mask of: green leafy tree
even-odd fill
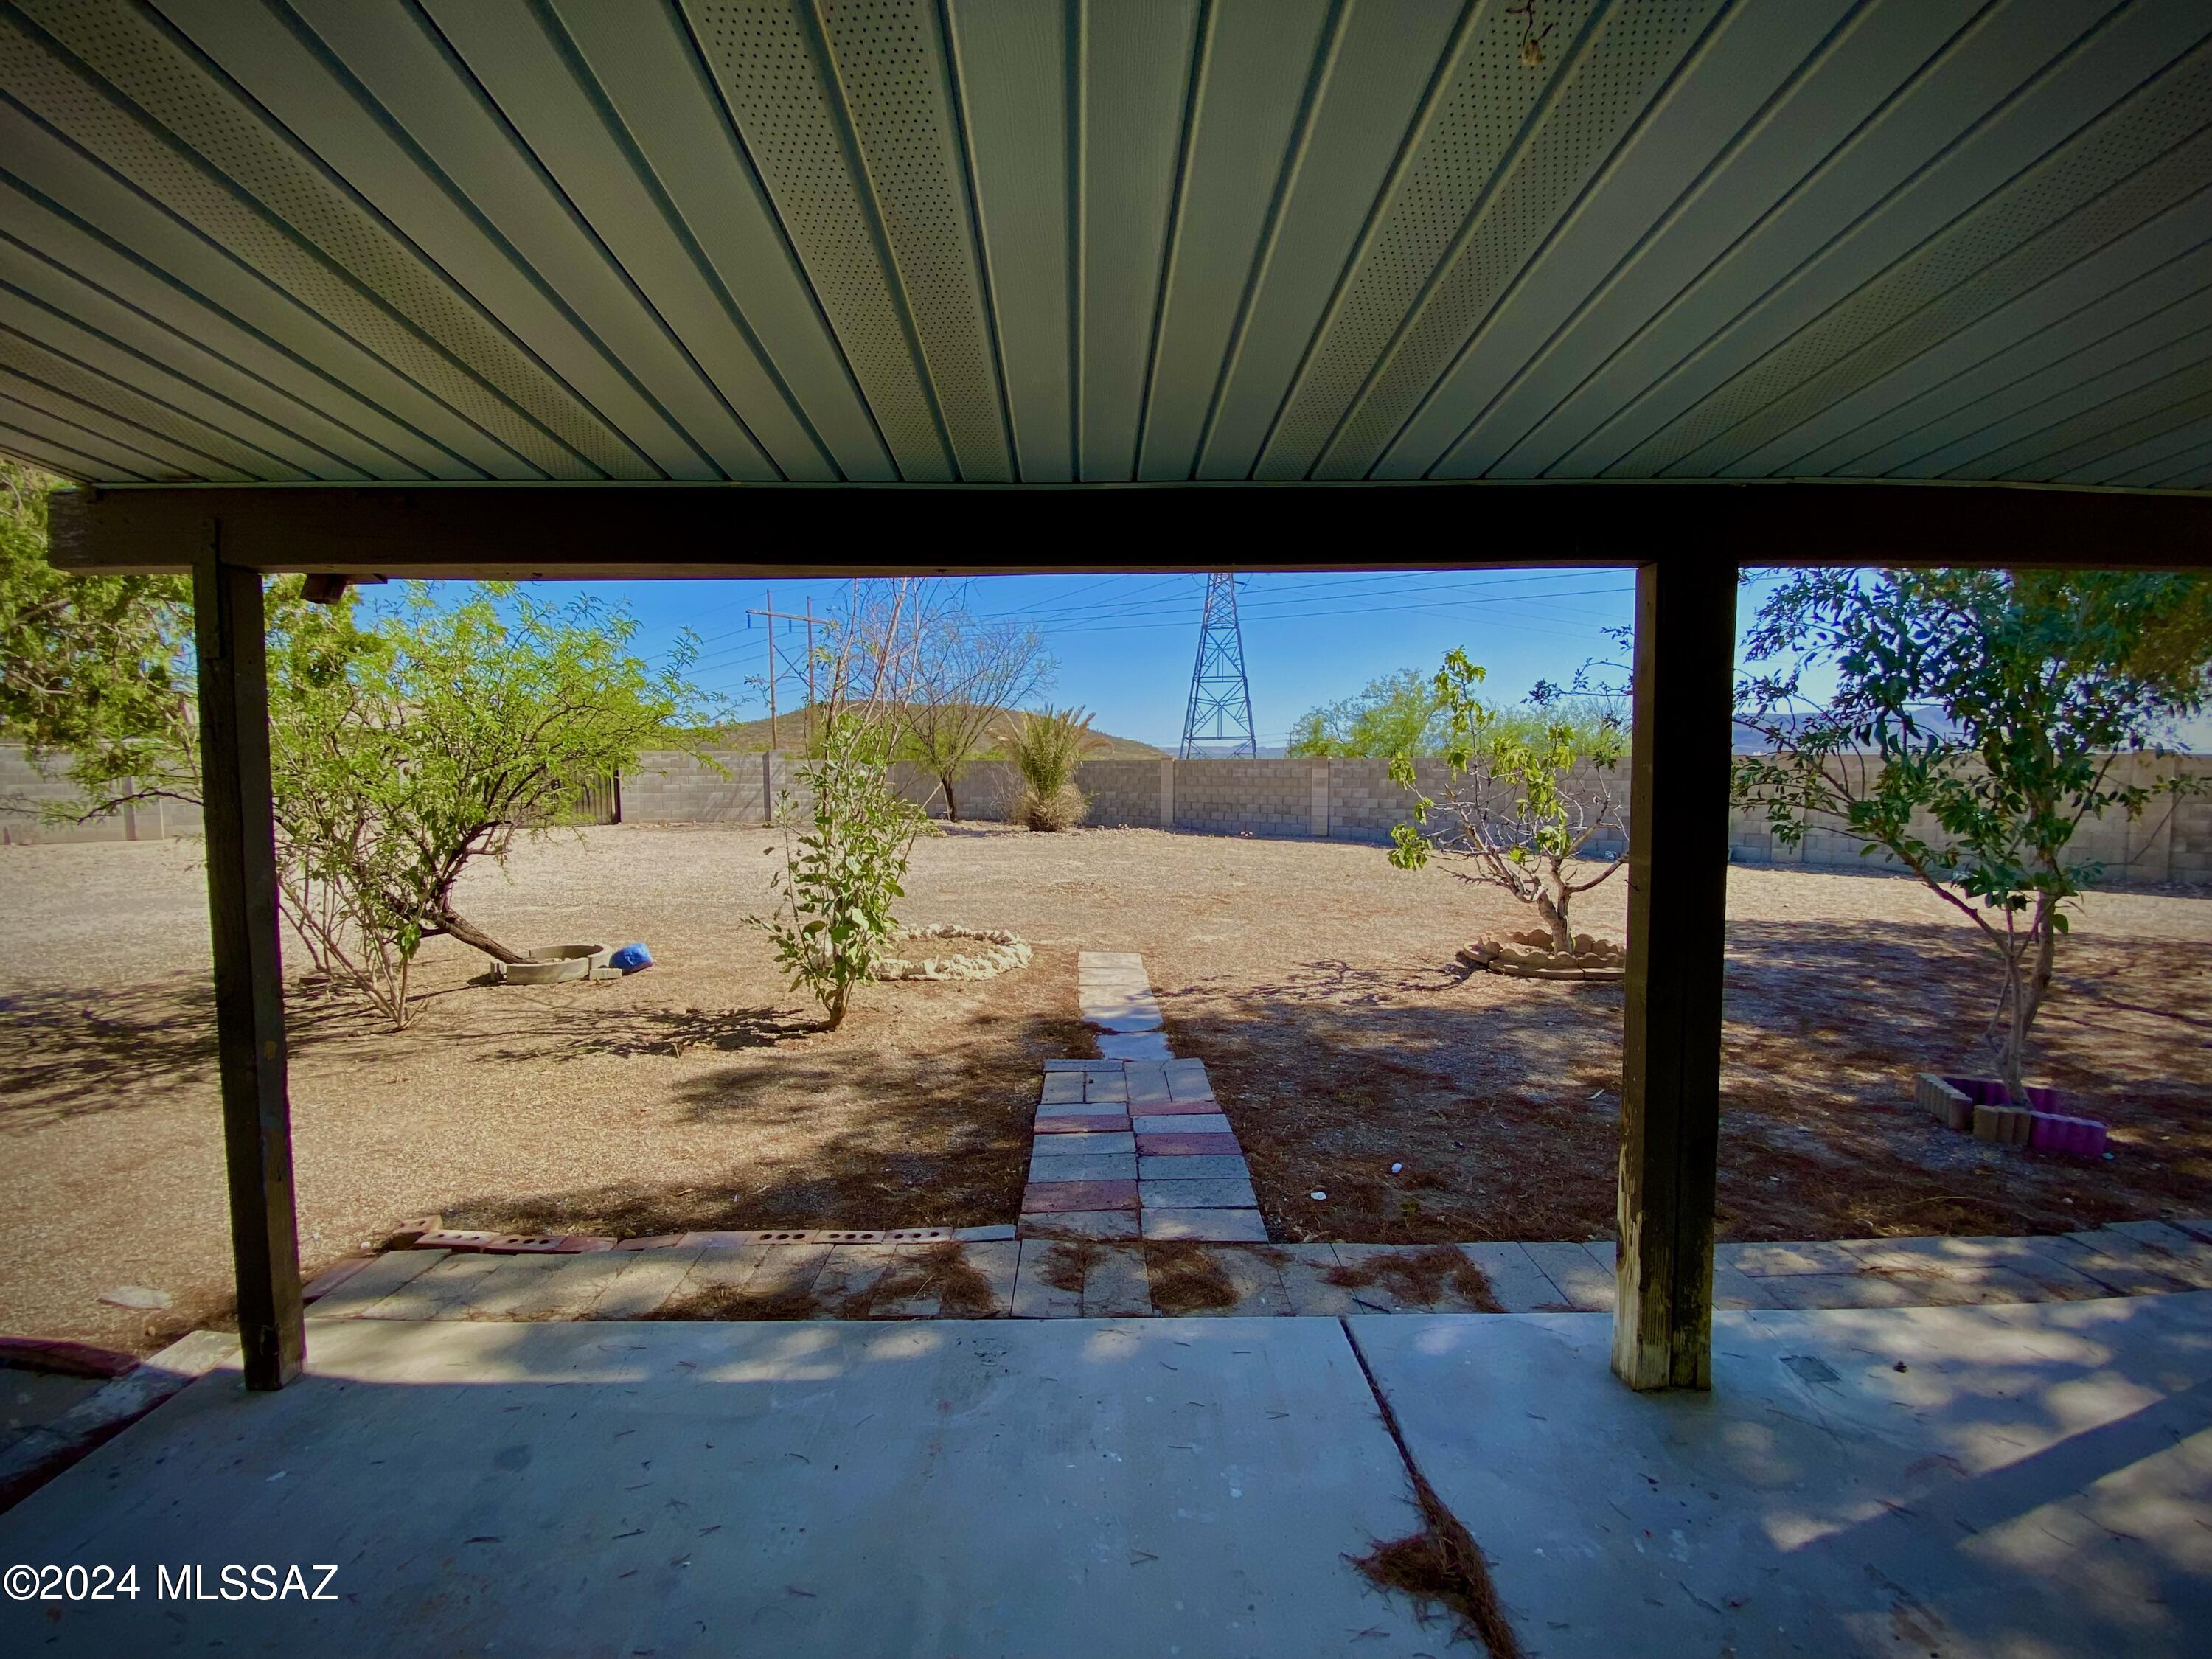
[[[66,775],[81,799],[49,814],[82,819],[159,796],[198,800],[198,766],[191,657],[190,581],[177,576],[75,575],[56,570],[47,561],[47,501],[58,480],[18,463],[0,459],[0,734],[23,744],[33,762]]]
[[[1079,823],[1088,805],[1074,779],[1084,756],[1103,745],[1091,728],[1094,715],[1076,707],[1063,709],[1013,715],[1007,727],[1004,744],[1023,782],[1015,812],[1016,819],[1035,831],[1058,832]]]
[[[897,925],[892,907],[902,896],[912,842],[927,822],[920,808],[896,792],[889,772],[893,734],[888,722],[848,709],[831,713],[808,771],[811,787],[805,829],[794,831],[789,807],[780,816],[785,826],[784,866],[769,878],[781,902],[776,915],[750,919],[769,934],[793,988],[807,989],[821,1005],[829,1030],[842,1025],[856,988],[869,978]]]
[[[1294,723],[1286,752],[1295,757],[1387,757],[1399,755],[1431,756],[1440,753],[1446,740],[1446,706],[1436,691],[1432,678],[1411,668],[1373,681],[1358,696],[1310,709]]]
[[[423,939],[447,934],[504,962],[518,954],[464,917],[454,902],[455,883],[476,860],[505,860],[516,838],[552,821],[576,781],[619,770],[679,726],[696,732],[714,711],[684,680],[688,641],[655,672],[627,652],[636,625],[625,613],[590,600],[556,609],[500,584],[479,586],[450,606],[417,583],[369,616],[350,593],[332,607],[307,604],[295,577],[270,583],[267,606],[271,768],[283,915],[319,971],[372,1000],[398,1027],[410,1022],[409,971]],[[200,789],[190,589],[180,578],[70,576],[46,562],[46,496],[53,481],[10,466],[0,512],[0,726],[68,776],[79,798],[60,811],[84,819],[157,794],[197,803]]]
[[[409,1022],[408,972],[423,939],[446,935],[507,963],[521,956],[465,918],[454,902],[456,882],[479,859],[503,866],[518,836],[543,830],[557,814],[576,781],[633,766],[640,750],[699,720],[702,701],[685,680],[684,647],[658,672],[627,653],[637,624],[627,613],[586,597],[556,608],[505,584],[478,584],[458,603],[442,604],[427,583],[410,583],[364,628],[351,597],[335,608],[301,606],[271,639],[271,767],[286,914],[325,969],[367,994],[399,1026]]]
[[[775,816],[783,828],[783,866],[769,878],[779,902],[774,914],[747,918],[769,935],[793,988],[806,989],[821,1004],[828,1029],[839,1028],[897,926],[892,908],[902,896],[914,839],[928,826],[925,814],[896,789],[890,771],[900,733],[895,714],[914,659],[908,608],[913,584],[896,580],[854,595],[852,614],[823,663],[829,675],[828,718],[806,768],[811,794],[802,811],[787,793]]]
[[[1572,951],[1571,903],[1575,896],[1610,879],[1626,860],[1595,861],[1582,856],[1594,838],[1623,830],[1614,774],[1627,752],[1627,736],[1610,714],[1576,698],[1551,696],[1532,708],[1508,708],[1482,702],[1476,694],[1486,671],[1455,648],[1430,683],[1442,718],[1447,784],[1437,799],[1419,793],[1414,753],[1402,750],[1391,758],[1391,778],[1415,793],[1413,823],[1395,826],[1389,861],[1401,869],[1418,869],[1441,854],[1462,878],[1502,888],[1537,912],[1559,952]]]
[[[1973,923],[1997,959],[2002,980],[1989,1034],[2002,1081],[2019,1100],[2032,1029],[2051,990],[2069,907],[2102,871],[2069,850],[2081,823],[2109,811],[2139,817],[2155,799],[2196,787],[2186,774],[2147,782],[2121,757],[2159,752],[2151,734],[2203,706],[2207,687],[2203,635],[2191,646],[2185,619],[2206,615],[2205,576],[2113,572],[2021,573],[1940,570],[1794,572],[1765,599],[1747,645],[1750,661],[1775,665],[1738,686],[1738,717],[1769,749],[1737,757],[1734,786],[1738,802],[1764,808],[1778,839],[1792,845],[1814,828],[1838,830],[1889,855]],[[1803,695],[1802,674],[1814,664],[1834,669],[1836,692],[1818,703]]]

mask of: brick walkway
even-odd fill
[[[1156,1314],[1352,1316],[1480,1311],[1468,1281],[1437,1273],[1437,1249],[1454,1250],[1479,1271],[1502,1311],[1609,1310],[1613,1303],[1612,1246],[1601,1243],[1481,1243],[1426,1248],[1370,1245],[1191,1243],[1164,1259],[1143,1244],[1012,1238],[1006,1227],[921,1237],[842,1231],[834,1244],[819,1233],[687,1235],[672,1243],[577,1255],[489,1255],[430,1249],[396,1250],[370,1261],[310,1304],[313,1316],[427,1320],[621,1320],[650,1316],[668,1303],[711,1291],[733,1299],[735,1317],[756,1304],[762,1316],[937,1318],[944,1279],[915,1269],[957,1251],[971,1289],[957,1313],[1023,1318],[1121,1317]],[[2070,1300],[2212,1289],[2212,1218],[2136,1223],[2052,1237],[1918,1238],[1720,1246],[1716,1264],[1716,1306],[1724,1309],[1878,1308]],[[1194,1272],[1212,1286],[1206,1306],[1189,1306]],[[905,1282],[916,1286],[909,1295],[879,1294]]]
[[[1023,1237],[1115,1240],[1134,1238],[1261,1242],[1267,1238],[1241,1148],[1198,1060],[1171,1057],[1140,956],[1131,953],[1083,952],[1078,963],[1080,1009],[1106,1059],[1046,1061],[1019,1226]]]

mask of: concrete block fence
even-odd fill
[[[1412,794],[1391,781],[1383,759],[1171,759],[1088,761],[1078,771],[1091,826],[1159,828],[1196,833],[1386,843],[1394,827],[1412,818]],[[782,799],[803,808],[810,802],[803,758],[782,753],[714,751],[708,757],[655,750],[621,778],[622,817],[634,823],[763,823]],[[2074,840],[2076,856],[2104,862],[2106,884],[2212,884],[2212,787],[2203,793],[2159,801],[2136,822],[2115,814],[2084,825]],[[173,802],[149,803],[84,826],[52,826],[38,817],[40,804],[69,799],[67,783],[32,766],[18,746],[0,745],[0,843],[136,840],[200,834],[198,810]],[[1884,855],[1861,856],[1860,843],[1839,830],[1814,830],[1796,848],[1778,844],[1759,812],[1735,811],[1729,823],[1729,854],[1735,862],[1826,868],[1886,867]],[[989,822],[1010,818],[1019,789],[1012,766],[992,761],[970,767],[957,785],[961,817]],[[2178,769],[2212,777],[2212,757],[2124,757],[2114,761],[2115,775],[2146,781]],[[921,769],[902,762],[894,774],[900,790],[936,816],[945,814],[942,787]],[[1420,762],[1415,777],[1423,793],[1440,795],[1447,775],[1441,762]],[[1625,804],[1628,776],[1624,764],[1607,781]],[[1595,854],[1618,853],[1618,836],[1592,842]]]
[[[41,815],[47,805],[68,803],[76,794],[57,765],[48,771],[34,765],[19,745],[0,744],[0,845],[152,840],[203,834],[203,819],[198,805],[160,799],[135,804],[116,813],[82,824],[53,823]]]
[[[1412,819],[1412,794],[1390,779],[1384,759],[1171,759],[1085,762],[1077,773],[1092,826],[1157,828],[1207,834],[1387,842],[1395,825]],[[720,755],[726,778],[688,756],[649,752],[623,781],[623,817],[632,822],[761,822],[763,779],[770,799],[786,792],[796,803],[806,800],[802,767],[790,756]],[[2086,824],[2075,838],[2079,856],[2105,862],[2106,884],[2212,884],[2212,793],[2160,801],[2138,822],[2115,816]],[[1883,855],[1861,856],[1859,842],[1838,830],[1814,830],[1797,848],[1778,846],[1760,813],[1731,813],[1729,854],[1737,862],[1828,868],[1884,867]],[[959,784],[961,817],[988,821],[1007,818],[1018,793],[1018,779],[1005,762],[970,767]],[[945,811],[942,788],[919,768],[902,763],[894,774],[901,791],[939,817]],[[2179,768],[2212,776],[2212,757],[2126,757],[2114,763],[2120,774]],[[1441,762],[1420,762],[1416,781],[1424,794],[1440,795],[1448,775]],[[1607,779],[1625,807],[1628,774],[1624,763]],[[1618,854],[1623,839],[1609,835],[1590,843],[1595,854]]]

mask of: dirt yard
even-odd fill
[[[394,1036],[355,1005],[295,999],[293,1089],[303,1255],[312,1270],[432,1211],[452,1224],[637,1233],[684,1227],[969,1224],[1014,1217],[1040,1061],[1093,1052],[1075,1018],[1074,954],[1085,948],[1143,952],[1176,1050],[1206,1060],[1249,1152],[1270,1227],[1279,1238],[1407,1243],[1601,1237],[1612,1225],[1620,1008],[1619,988],[1460,976],[1450,954],[1474,934],[1522,923],[1504,898],[1439,872],[1396,872],[1376,848],[1107,830],[1050,836],[964,827],[919,846],[903,917],[1015,928],[1037,947],[1033,967],[990,983],[878,987],[837,1033],[821,1032],[742,917],[764,904],[769,837],[758,830],[604,829],[526,846],[509,872],[473,877],[464,908],[510,943],[647,940],[660,965],[620,982],[519,990],[478,983],[482,960],[442,939],[426,947],[417,983],[429,997],[410,1032]],[[2212,899],[2154,894],[2099,895],[2075,921],[2037,1075],[2093,1097],[2114,1126],[2115,1158],[2091,1166],[1994,1150],[1941,1130],[1907,1105],[1913,1069],[1956,1066],[1982,1030],[1991,976],[1972,929],[1905,879],[1740,869],[1733,872],[1722,1228],[1740,1239],[2039,1231],[2212,1206]],[[0,905],[14,921],[13,951],[0,969],[0,1329],[138,1346],[220,1312],[229,1274],[201,886],[191,842],[0,848]],[[122,1284],[167,1290],[177,1306],[151,1319],[95,1300]],[[1626,895],[1617,879],[1588,897],[1584,927],[1617,935]]]

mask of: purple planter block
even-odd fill
[[[2033,1115],[2029,1145],[2033,1149],[2087,1158],[2100,1158],[2106,1149],[2107,1126],[2095,1120],[2038,1110]]]
[[[1967,1097],[1972,1103],[2005,1106],[2012,1103],[2002,1081],[1995,1079],[1966,1077],[1943,1077],[1939,1080]],[[2027,1108],[2036,1111],[2060,1115],[2063,1104],[2060,1091],[2030,1085],[2026,1090]]]
[[[1918,1081],[1917,1098],[1934,1111],[1945,1093],[1954,1093],[1973,1104],[1972,1128],[1983,1140],[2088,1158],[2100,1158],[2106,1151],[2107,1127],[2100,1121],[2066,1113],[2061,1091],[2049,1087],[2027,1086],[2026,1107],[2014,1107],[2002,1081],[1994,1079],[1969,1077],[1936,1077],[1923,1073]]]

